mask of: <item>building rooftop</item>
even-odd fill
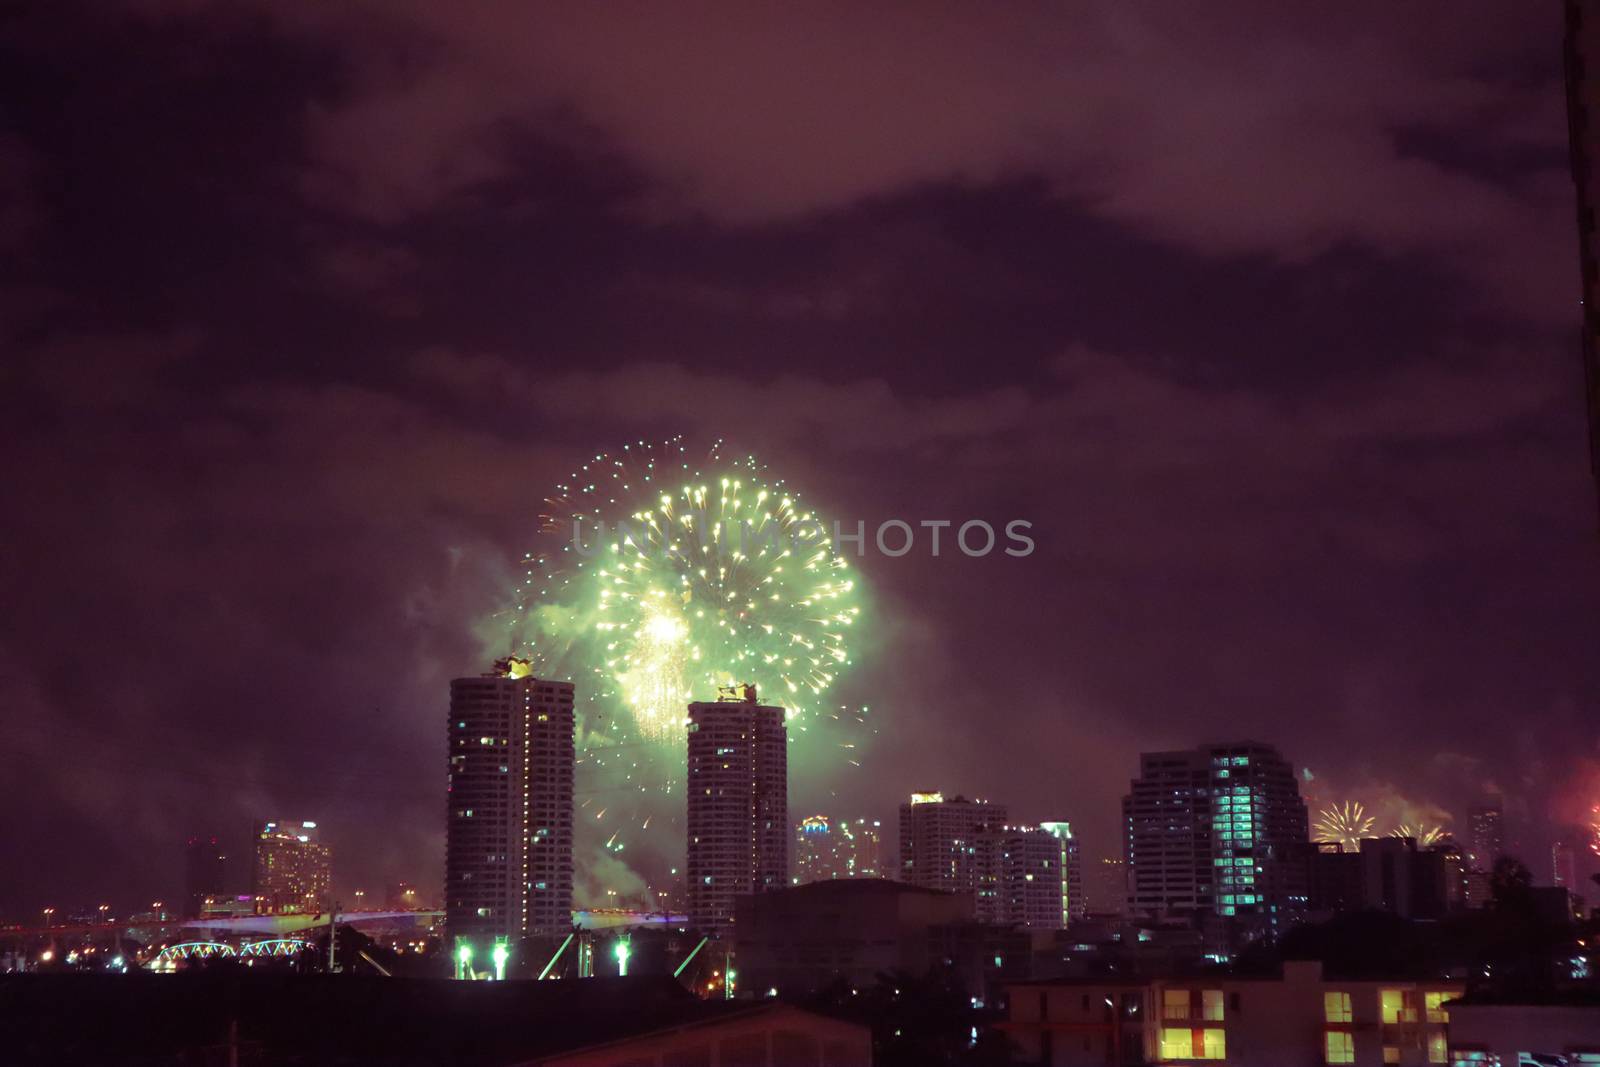
[[[317,1062],[394,1067],[500,1067],[718,1018],[745,1006],[696,998],[672,978],[648,976],[553,982],[459,982],[450,980],[277,974],[223,968],[175,975],[0,975],[0,1045],[29,1063],[37,1052],[51,1062],[135,1063],[163,1062],[207,1048],[222,1049],[230,1015],[238,1020],[238,1039],[260,1062]]]

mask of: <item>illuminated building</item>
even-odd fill
[[[980,880],[978,866],[975,861],[976,838],[981,830],[1002,828],[1007,822],[1006,806],[958,796],[947,799],[939,792],[921,792],[913,794],[899,809],[900,881],[923,888],[980,895]]]
[[[1071,830],[1070,823],[1063,821],[1041,822],[1040,827],[1061,839],[1063,843],[1067,902],[1067,920],[1081,920],[1087,916],[1089,905],[1084,875],[1080,842]]]
[[[1552,886],[1565,888],[1576,894],[1579,889],[1576,858],[1577,852],[1573,845],[1564,841],[1556,841],[1551,848]]]
[[[446,943],[475,953],[476,962],[487,970],[496,939],[567,932],[570,928],[573,870],[574,691],[571,683],[536,678],[523,660],[504,659],[485,675],[452,680],[448,726],[449,774],[446,849]]]
[[[270,913],[318,913],[328,908],[331,879],[331,848],[320,840],[317,823],[309,821],[269,821],[260,825],[256,833],[254,851],[254,894],[261,908]]]
[[[686,862],[688,913],[692,927],[723,939],[732,931],[737,896],[781,888],[788,884],[787,739],[784,708],[758,704],[755,686],[735,686],[719,690],[718,701],[690,703],[687,739],[687,851]]]
[[[1473,870],[1492,871],[1494,861],[1504,853],[1503,820],[1503,807],[1499,801],[1472,808],[1469,817],[1469,842],[1468,861]]]
[[[1129,871],[1130,909],[1136,913],[1169,916],[1212,914],[1250,919],[1263,934],[1282,929],[1306,903],[1304,851],[1309,838],[1307,814],[1292,766],[1271,746],[1253,742],[1207,745],[1196,750],[1142,754],[1139,778],[1133,781],[1123,803],[1126,859]]]
[[[185,852],[185,875],[184,918],[195,918],[202,914],[207,898],[224,896],[226,890],[225,877],[226,855],[215,837],[192,837],[187,840]]]
[[[973,835],[971,847],[972,864],[976,874],[976,916],[980,922],[1052,930],[1065,928],[1068,915],[1067,848],[1069,839],[1041,827],[1007,827],[981,829]]]
[[[829,880],[880,876],[881,824],[875,820],[831,820],[821,814],[805,818],[795,829],[795,885]]]
[[[1220,1062],[1241,1067],[1281,1067],[1302,1064],[1363,1066],[1478,1063],[1449,1055],[1455,1033],[1453,1001],[1464,992],[1458,983],[1410,978],[1346,980],[1325,975],[1320,961],[1285,961],[1279,975],[1263,976],[1049,979],[1007,985],[1009,1018],[999,1028],[1020,1047],[1016,1062],[1081,1067],[1093,1065]]]

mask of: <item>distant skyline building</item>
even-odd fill
[[[875,819],[835,820],[822,815],[813,815],[802,820],[796,828],[795,843],[794,884],[799,885],[822,881],[855,878],[881,877],[881,823]]]
[[[1066,889],[1068,902],[1067,917],[1069,921],[1086,918],[1088,911],[1087,888],[1085,884],[1081,846],[1077,837],[1073,834],[1070,823],[1066,821],[1041,822],[1040,828],[1053,834],[1063,841]]]
[[[980,874],[975,859],[976,839],[981,831],[1003,828],[1007,823],[1006,806],[958,795],[948,799],[937,790],[912,793],[899,809],[899,881],[923,888],[972,894],[979,899],[978,910],[983,911],[980,888]]]
[[[976,876],[975,915],[980,922],[1024,926],[1040,930],[1054,930],[1066,927],[1068,914],[1068,890],[1066,870],[1067,840],[1044,828],[1024,826],[1005,826],[978,830],[972,839],[971,860]]]
[[[1471,869],[1486,871],[1492,870],[1495,860],[1504,854],[1504,818],[1502,801],[1497,800],[1471,808],[1469,818],[1468,862]]]
[[[1126,913],[1128,902],[1127,862],[1121,857],[1103,857],[1089,865],[1085,878],[1088,910],[1098,914],[1122,915]]]
[[[735,901],[740,896],[787,887],[789,880],[789,839],[792,832],[787,813],[787,734],[784,708],[759,704],[755,686],[741,685],[720,689],[716,701],[690,703],[687,737],[687,825],[686,862],[688,913],[691,925],[706,934],[727,939],[735,921]]]
[[[1123,807],[1130,911],[1160,916],[1194,916],[1206,913],[1257,920],[1269,932],[1290,922],[1306,904],[1304,851],[1309,839],[1307,815],[1292,765],[1272,746],[1254,741],[1205,745],[1193,750],[1141,754],[1139,777],[1131,782]]]
[[[207,898],[221,898],[227,893],[226,872],[226,855],[215,836],[198,836],[187,839],[185,850],[185,890],[183,902],[183,917],[195,918],[203,915]]]
[[[574,690],[572,683],[535,678],[527,661],[509,658],[497,661],[490,673],[452,680],[447,735],[449,758],[445,886],[446,938],[452,952],[469,952],[468,967],[484,967],[495,940],[566,933],[571,927],[573,872]]]
[[[1572,893],[1579,893],[1581,889],[1578,878],[1577,861],[1577,848],[1570,842],[1563,840],[1554,841],[1551,849],[1552,885],[1568,889]]]
[[[331,872],[331,847],[320,840],[320,831],[316,822],[307,820],[274,820],[260,824],[255,835],[253,889],[259,907],[272,914],[323,912],[330,904]]]

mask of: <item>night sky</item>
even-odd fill
[[[340,889],[442,880],[447,682],[504,653],[500,618],[551,486],[597,452],[678,434],[755,453],[833,517],[1032,521],[1033,556],[863,558],[871,610],[838,702],[873,708],[856,766],[817,752],[791,781],[791,811],[883,818],[913,788],[989,795],[1022,819],[1070,818],[1093,856],[1118,854],[1118,803],[1142,750],[1248,737],[1279,745],[1322,800],[1361,799],[1385,820],[1464,822],[1483,790],[1503,790],[1515,842],[1540,880],[1549,880],[1548,843],[1600,799],[1600,541],[1583,428],[1577,266],[1556,4],[1139,6],[525,5],[400,0],[47,0],[0,14],[0,776],[0,916],[109,900],[124,908],[179,893],[184,838],[214,832],[240,848],[252,818],[315,818],[329,833]]]

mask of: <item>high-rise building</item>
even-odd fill
[[[1126,912],[1128,901],[1127,867],[1125,860],[1119,857],[1103,857],[1090,865],[1086,880],[1087,906],[1089,911],[1099,914],[1121,915]]]
[[[855,878],[875,878],[881,875],[881,824],[875,820],[832,820],[822,814],[806,817],[796,828],[794,884],[807,884],[819,881]]]
[[[1008,823],[1006,806],[958,796],[948,799],[938,792],[917,792],[899,808],[900,859],[899,881],[924,888],[974,894],[980,894],[979,872],[975,859],[975,842],[980,831],[1002,828]]]
[[[216,837],[191,837],[186,841],[185,858],[185,875],[184,918],[194,918],[202,915],[206,899],[222,897],[226,892],[225,872],[226,856]]]
[[[1568,841],[1557,841],[1551,846],[1552,886],[1565,888],[1574,894],[1579,891],[1577,868],[1577,849]]]
[[[1204,745],[1196,750],[1142,754],[1139,778],[1133,781],[1123,803],[1126,860],[1129,872],[1129,906],[1133,912],[1168,916],[1213,914],[1257,920],[1263,934],[1283,928],[1304,908],[1306,895],[1304,849],[1309,837],[1306,808],[1300,796],[1293,768],[1272,746],[1251,742]]]
[[[691,924],[705,933],[725,939],[732,931],[736,897],[788,885],[787,742],[784,708],[758,704],[755,686],[741,685],[720,689],[716,701],[690,704],[687,740],[687,851],[686,861],[688,913]]]
[[[331,883],[331,848],[321,841],[317,824],[307,820],[274,820],[260,824],[255,835],[254,856],[254,892],[260,906],[270,913],[317,913],[328,909]]]
[[[489,674],[452,680],[448,732],[449,759],[446,852],[446,935],[453,952],[473,953],[482,962],[496,940],[567,932],[571,927],[573,864],[574,689],[572,683],[536,678],[527,662],[510,658],[498,661]]]
[[[1471,809],[1469,817],[1469,840],[1468,861],[1471,869],[1491,871],[1496,860],[1504,853],[1503,810],[1502,802],[1496,800]]]
[[[975,915],[980,922],[1024,926],[1042,930],[1063,929],[1067,923],[1069,902],[1066,869],[1067,840],[1042,827],[1006,826],[981,829],[974,834],[970,847],[971,865],[976,874]]]
[[[1070,823],[1063,821],[1041,822],[1040,827],[1061,839],[1063,843],[1067,900],[1067,917],[1069,921],[1085,919],[1089,909],[1083,866],[1080,842],[1071,829]]]

